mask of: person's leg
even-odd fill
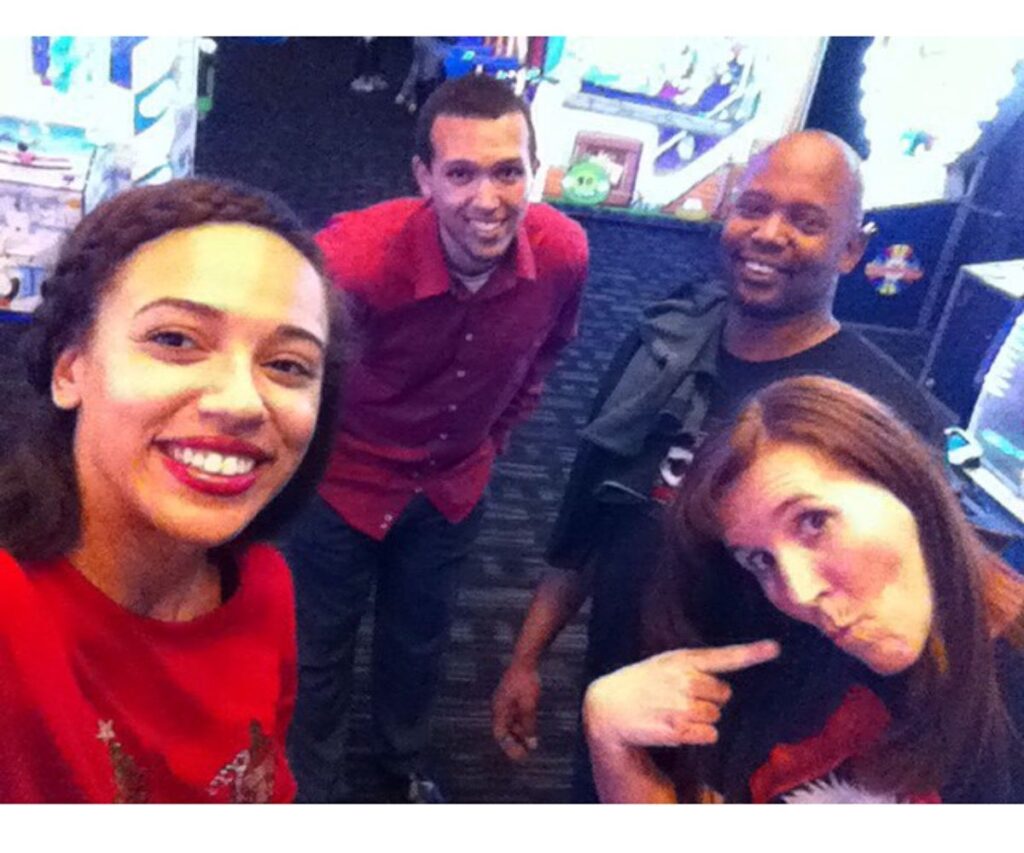
[[[415,96],[417,105],[422,105],[439,85],[443,82],[443,77],[435,78],[422,78],[417,80],[415,86]]]
[[[368,92],[372,90],[371,77],[373,70],[373,47],[374,39],[370,37],[356,37],[356,52],[353,75],[350,87],[355,92]]]
[[[383,42],[381,37],[373,37],[368,46],[368,69],[367,73],[370,85],[372,91],[386,89],[388,84],[383,73]]]
[[[417,105],[416,98],[416,84],[421,74],[422,54],[421,37],[412,37],[412,57],[409,70],[395,99],[395,103],[399,105],[406,104],[410,111],[414,111]]]
[[[357,37],[355,40],[355,60],[353,72],[353,79],[358,79],[362,78],[368,74],[369,64],[369,42],[363,37]]]
[[[483,511],[482,501],[464,521],[452,525],[423,497],[412,502],[387,538],[386,556],[378,582],[375,619],[372,696],[375,754],[382,769],[396,778],[423,772],[430,716],[442,674],[442,659],[448,640],[460,572],[479,533]]]
[[[344,802],[351,798],[344,771],[348,707],[351,699],[353,665],[357,630],[368,603],[369,592],[377,570],[381,544],[348,526],[323,499],[316,495],[291,527],[280,546],[292,572],[295,587],[299,668],[298,698],[288,740],[289,762],[298,783],[298,802]]]
[[[415,88],[417,76],[417,61],[414,55],[409,71],[404,80],[395,99],[395,104],[400,105],[409,104],[415,107]]]

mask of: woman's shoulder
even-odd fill
[[[263,586],[279,586],[286,583],[290,588],[290,571],[282,554],[272,543],[259,542],[248,545],[237,554],[238,567],[250,580]]]
[[[5,667],[12,652],[17,658],[16,648],[35,658],[40,665],[47,656],[47,649],[56,649],[61,641],[62,632],[59,626],[63,609],[53,607],[53,592],[63,592],[67,599],[71,594],[67,583],[66,560],[59,558],[46,561],[28,561],[20,559],[8,551],[0,549],[0,644]]]
[[[19,605],[17,599],[29,590],[28,581],[26,574],[25,566],[8,551],[0,549],[0,612],[4,612]]]
[[[246,600],[253,606],[264,606],[276,609],[284,608],[293,609],[294,595],[290,571],[284,558],[277,548],[268,543],[256,543],[248,546],[236,555],[239,574],[240,588]]]
[[[9,551],[0,548],[0,605],[7,609],[18,605],[35,587],[34,581],[40,574],[48,569],[57,568],[64,563],[62,558],[39,562],[21,560]]]

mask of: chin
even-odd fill
[[[224,509],[190,509],[185,511],[173,510],[155,513],[153,517],[153,525],[169,537],[181,543],[203,548],[213,548],[230,542],[251,524],[255,516],[253,512]]]
[[[771,320],[785,316],[790,312],[773,300],[765,300],[751,299],[741,292],[735,292],[734,303],[742,314],[756,319]]]
[[[510,247],[511,242],[506,242],[502,244],[489,246],[478,246],[472,251],[471,256],[477,263],[486,264],[492,263],[504,256]]]
[[[919,651],[917,654],[909,653],[903,654],[887,654],[871,655],[860,657],[861,661],[876,674],[882,676],[894,676],[906,672],[922,657]]]

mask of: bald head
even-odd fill
[[[813,129],[795,132],[782,137],[751,158],[740,186],[747,184],[753,175],[770,166],[777,168],[819,172],[821,176],[842,189],[842,195],[845,200],[844,211],[849,217],[849,225],[856,230],[860,227],[863,216],[863,183],[861,173],[862,160],[855,150],[841,138],[826,131]]]
[[[863,254],[867,237],[861,230],[862,198],[859,156],[844,142],[830,133],[814,130],[787,135],[753,157],[738,187],[739,192],[724,225],[721,239],[735,307],[748,314],[777,319],[800,316],[829,320],[839,277],[853,270]]]

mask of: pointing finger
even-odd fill
[[[713,648],[691,650],[688,656],[688,661],[690,665],[704,672],[724,673],[738,671],[775,659],[781,652],[779,644],[771,639],[757,642]]]

